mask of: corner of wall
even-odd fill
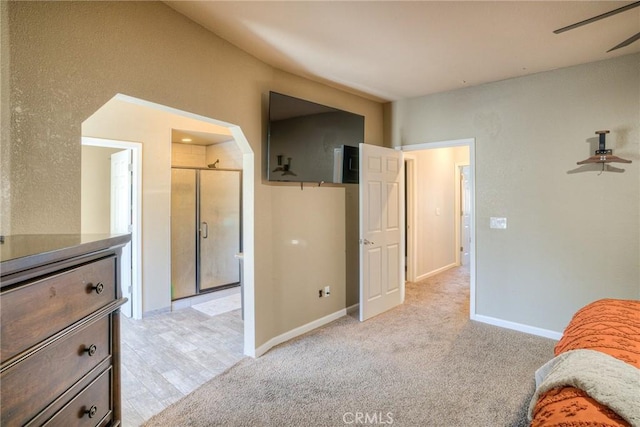
[[[10,59],[8,17],[9,2],[1,1],[0,6],[0,123],[0,196],[0,234],[11,234],[11,214],[10,209],[11,205],[11,159],[10,96],[9,71]]]

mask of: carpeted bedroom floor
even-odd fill
[[[258,359],[245,359],[151,419],[145,426],[334,426],[357,425],[434,426],[525,426],[528,401],[533,392],[535,370],[552,357],[555,341],[475,322],[468,320],[468,270],[456,268],[420,282],[406,285],[406,304],[363,323],[348,315],[324,327],[276,347]]]

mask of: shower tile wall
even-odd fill
[[[180,143],[172,143],[172,167],[189,167],[206,168],[208,164],[211,164],[218,160],[217,169],[242,169],[242,154],[234,140],[207,146],[203,146]]]
[[[172,167],[192,167],[205,168],[207,167],[206,160],[206,147],[204,146],[186,144],[176,143],[172,143],[171,163]]]
[[[212,145],[206,147],[206,156],[207,164],[213,163],[217,160],[219,160],[218,168],[233,169],[242,169],[242,154],[235,141],[234,140]]]

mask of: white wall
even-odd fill
[[[640,88],[640,53],[614,59],[448,92],[396,102],[393,106],[393,146],[476,137],[476,187],[477,311],[479,315],[558,332],[562,330],[574,312],[588,302],[604,297],[636,299],[640,296]],[[634,160],[631,165],[619,165],[625,173],[598,173],[597,169],[577,167],[576,162],[592,155],[596,145],[595,130],[609,129],[608,145],[618,156]],[[488,228],[491,216],[508,218],[508,230],[496,230]]]
[[[98,147],[83,145],[82,147],[81,190],[81,233],[110,233],[111,223],[111,200],[110,196],[111,190],[111,155],[123,149],[115,148]]]

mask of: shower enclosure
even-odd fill
[[[240,263],[236,255],[241,252],[241,171],[231,170],[172,168],[171,213],[171,278],[172,300],[188,297],[203,293],[235,286],[240,283]]]

